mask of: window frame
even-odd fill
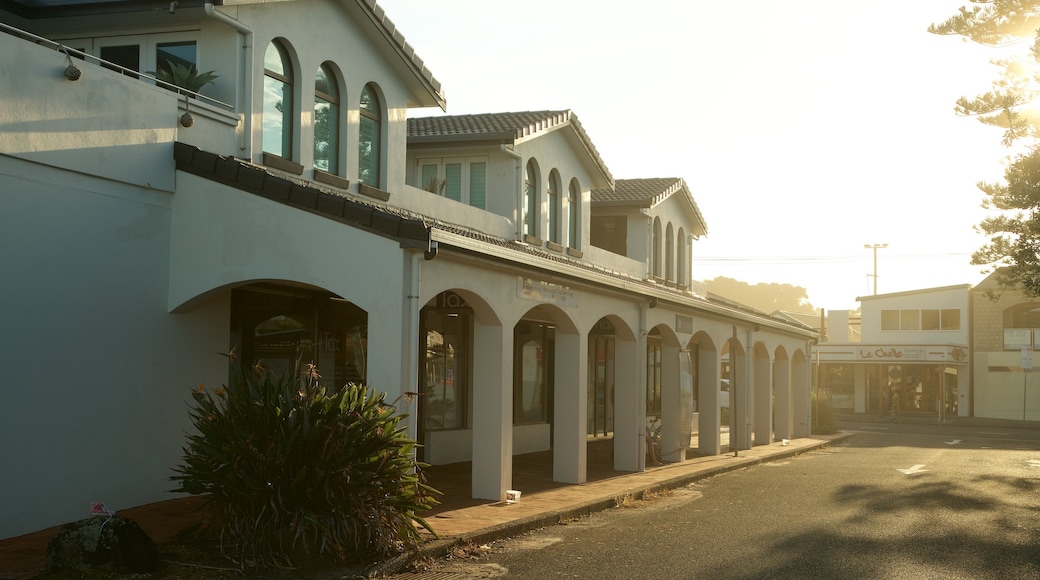
[[[568,186],[567,199],[567,219],[568,223],[567,242],[567,246],[575,250],[579,249],[580,231],[580,206],[579,202],[581,195],[580,185],[576,178],[572,178]]]
[[[337,71],[334,64],[330,61],[326,61],[320,64],[315,75],[314,99],[312,147],[314,155],[312,159],[312,164],[316,169],[335,175],[342,175],[340,167],[341,135],[340,124],[342,116],[341,97],[342,92]],[[322,168],[318,164],[318,108],[323,105],[327,106],[331,112],[326,122],[328,129],[328,139],[324,142],[328,143],[329,150],[326,156],[327,166]],[[335,90],[335,94],[318,90],[318,74],[324,75],[326,87]]]
[[[263,90],[261,116],[261,149],[264,153],[290,160],[295,160],[294,149],[297,116],[295,103],[296,75],[290,47],[283,39],[275,38],[268,44],[264,54]],[[281,129],[278,135],[279,139],[279,151],[269,149],[268,126],[269,81],[281,83],[282,102],[281,119]],[[274,48],[278,53],[283,71],[279,72],[267,67],[267,55]],[[271,109],[278,107],[276,102]],[[284,104],[288,100],[288,107]]]
[[[439,191],[429,192],[483,210],[487,210],[487,170],[489,157],[485,156],[458,156],[456,157],[422,157],[416,159],[416,178],[418,182],[417,187],[429,191],[424,170],[428,167],[436,166],[436,177],[443,185]],[[474,204],[473,191],[473,167],[484,164],[484,181],[483,204]],[[461,165],[458,199],[448,195],[447,182],[447,167],[457,163]]]
[[[383,148],[385,144],[384,135],[386,112],[382,96],[374,83],[367,83],[362,90],[358,101],[359,121],[358,160],[358,182],[372,187],[381,188],[383,183]],[[366,143],[365,138],[366,133],[374,138],[369,143],[369,157],[366,161],[365,147]],[[374,175],[365,176],[363,171],[372,170]],[[369,101],[375,105],[366,107],[366,95]],[[366,130],[366,124],[370,124],[374,130]]]
[[[547,183],[546,195],[547,201],[547,214],[546,219],[547,235],[548,241],[555,244],[560,244],[562,239],[561,230],[561,207],[560,174],[555,168],[550,171]]]
[[[538,208],[540,204],[540,182],[538,165],[534,158],[529,158],[524,167],[523,182],[524,186],[523,195],[523,225],[522,230],[525,235],[538,238]]]

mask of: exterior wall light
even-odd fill
[[[194,124],[194,120],[192,115],[190,114],[188,97],[189,96],[185,95],[185,106],[186,112],[179,118],[180,125],[186,128],[190,127]]]
[[[71,61],[71,56],[65,47],[62,45],[61,49],[66,55],[67,61],[67,65],[64,71],[65,78],[70,81],[76,81],[80,79],[82,75],[82,71]]]

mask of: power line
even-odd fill
[[[869,258],[862,255],[848,256],[730,256],[695,256],[691,258],[694,263],[711,264],[737,264],[756,265],[813,263],[817,264],[834,263],[859,263]],[[927,259],[956,258],[968,258],[972,254],[965,252],[954,252],[950,253],[914,254],[885,254],[885,261],[911,261]]]

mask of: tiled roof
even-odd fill
[[[438,105],[442,110],[446,109],[446,100],[440,83],[426,67],[423,61],[406,41],[402,34],[388,17],[382,7],[377,5],[376,0],[355,0],[360,5],[365,8],[372,17],[374,22],[381,26],[384,33],[405,60],[410,63],[413,70],[419,79],[428,89],[436,100]]]
[[[682,195],[687,203],[696,223],[699,227],[699,231],[691,232],[697,235],[707,235],[707,225],[705,220],[685,183],[682,178],[644,178],[642,179],[620,179],[616,180],[613,188],[599,188],[591,190],[591,200],[594,207],[600,205],[625,206],[643,208],[649,208],[676,194]]]
[[[426,250],[431,257],[432,229],[444,230],[487,246],[489,258],[498,255],[492,248],[508,248],[540,259],[547,264],[558,263],[615,279],[628,288],[672,295],[677,303],[693,308],[697,305],[710,305],[730,310],[734,315],[747,314],[794,329],[799,327],[789,321],[712,297],[702,298],[647,280],[641,280],[597,266],[586,261],[549,251],[543,248],[493,236],[458,225],[447,223],[408,211],[403,208],[360,200],[354,197],[326,191],[316,184],[290,179],[271,173],[264,168],[236,158],[207,152],[191,145],[177,142],[174,147],[176,169],[246,192],[388,238],[398,240],[402,246]]]
[[[614,179],[594,145],[574,113],[570,110],[548,111],[540,111],[492,113],[409,118],[407,122],[407,133],[409,142],[445,142],[497,140],[514,144],[552,129],[569,125],[608,182],[613,183]]]
[[[681,178],[647,178],[645,179],[617,179],[613,189],[605,188],[594,189],[591,193],[591,199],[593,203],[629,203],[643,207],[649,207],[659,202],[682,188],[683,182]]]

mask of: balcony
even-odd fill
[[[0,109],[0,148],[6,155],[63,169],[160,190],[174,191],[173,142],[179,141],[231,155],[240,152],[236,130],[240,120],[232,106],[65,47],[58,43],[0,23],[0,78],[18,80],[7,84]]]

